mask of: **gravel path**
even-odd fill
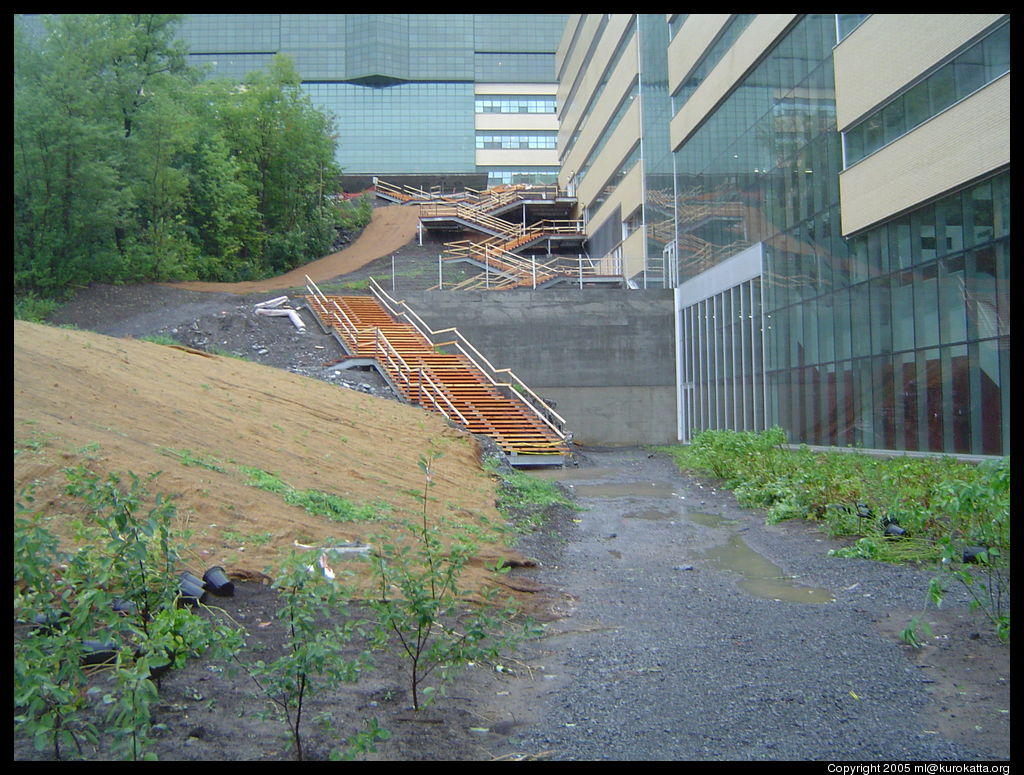
[[[546,569],[542,578],[575,597],[575,611],[551,625],[542,643],[552,690],[544,696],[533,723],[508,741],[515,751],[548,752],[546,759],[573,760],[979,760],[1009,753],[971,750],[938,734],[928,709],[927,674],[907,657],[907,648],[881,633],[876,623],[882,610],[920,608],[929,574],[874,562],[827,557],[830,541],[805,524],[764,525],[761,513],[737,509],[731,496],[682,476],[666,458],[638,450],[591,453],[586,464],[562,475],[585,507],[559,567]],[[782,567],[782,572],[758,566],[767,561]]]

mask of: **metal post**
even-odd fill
[[[443,289],[442,264],[442,255],[438,253],[438,276],[439,280],[438,285],[439,290]]]
[[[532,286],[535,291],[536,287],[537,287],[536,282],[536,256],[531,256],[532,270]]]
[[[392,292],[394,293],[396,290],[396,282],[395,261],[395,257],[393,253],[391,257],[392,269]]]

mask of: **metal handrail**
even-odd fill
[[[412,374],[417,373],[415,402],[423,405],[424,396],[434,409],[450,421],[460,422],[463,426],[470,427],[471,423],[432,377],[433,369],[422,361],[414,368],[407,362],[380,327],[374,326],[373,354],[383,371],[393,376],[395,386],[412,401],[414,396]],[[496,388],[506,388],[515,394],[517,385],[563,424],[565,420],[558,415],[508,369],[497,370],[455,329],[449,329],[445,332],[432,332],[404,301],[397,302],[389,296],[371,278],[371,288],[378,302],[394,317],[405,317],[420,336],[435,347],[454,345],[464,359],[474,366],[480,374]],[[358,330],[335,300],[329,300],[307,275],[307,289],[325,316],[331,314],[347,330],[342,332],[352,337],[358,352]],[[457,341],[438,344],[434,342],[433,334],[453,332],[495,373],[506,373],[515,384],[497,382]],[[564,443],[566,436],[541,412],[520,394],[520,405],[527,407]],[[531,447],[551,447],[553,455],[556,451],[557,442],[533,441]],[[396,312],[392,305],[405,307],[406,312]],[[328,301],[332,301],[337,313],[330,313]]]
[[[309,293],[321,306],[326,314],[329,313],[335,315],[342,324],[343,333],[349,336],[354,345],[358,339],[358,330],[341,307],[337,304],[336,300],[329,300],[309,277],[305,275],[306,288]],[[333,306],[335,310],[329,312],[328,305],[329,301]]]
[[[430,376],[429,372],[429,368],[421,365],[419,368],[420,386],[422,389],[422,383],[425,378],[428,385],[438,397],[440,397],[449,408],[458,418],[462,424],[468,426],[469,422],[459,409],[452,402],[442,388],[441,389]],[[436,399],[430,393],[428,389],[427,395],[437,410],[451,420],[451,418],[438,404]]]
[[[509,369],[496,369],[455,327],[438,331],[431,330],[420,317],[408,305],[405,301],[396,301],[385,292],[373,278],[370,278],[370,290],[393,316],[406,318],[420,334],[433,344],[437,345],[434,337],[440,334],[452,333],[460,340],[452,343],[493,385],[507,388],[513,393],[561,438],[565,438],[561,429],[549,420],[548,416],[553,417],[561,424],[566,423],[564,419]],[[512,382],[499,382],[490,374],[501,374],[505,373]],[[405,308],[404,312],[397,311],[398,304]],[[533,401],[526,399],[520,390],[524,391]],[[486,369],[480,365],[481,361],[486,365]],[[467,352],[467,347],[475,356]],[[537,406],[543,407],[543,413]]]

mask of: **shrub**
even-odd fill
[[[131,759],[152,758],[145,748],[153,728],[150,710],[158,695],[157,668],[180,667],[188,658],[213,648],[217,654],[231,654],[241,646],[240,634],[216,620],[207,620],[188,609],[178,608],[176,568],[182,547],[175,531],[176,511],[172,500],[159,494],[151,498],[142,479],[130,473],[127,487],[116,473],[103,478],[80,466],[66,471],[68,494],[86,505],[85,517],[78,525],[76,551],[62,551],[58,540],[43,524],[43,514],[30,511],[31,493],[16,505],[14,538],[15,572],[15,725],[16,733],[31,737],[37,750],[50,747],[58,760],[70,755],[85,756],[85,746],[97,744],[101,733],[118,755]],[[97,642],[103,655],[99,665],[83,665],[83,651],[91,640]]]
[[[356,682],[366,660],[345,656],[344,649],[352,638],[353,628],[345,604],[347,597],[339,584],[315,570],[318,552],[291,556],[273,584],[279,593],[280,607],[275,615],[289,633],[284,654],[269,662],[259,660],[243,666],[287,726],[297,761],[303,761],[303,717],[309,701],[320,688],[340,682]],[[380,731],[374,722],[372,729]]]
[[[421,695],[428,700],[436,689],[423,684],[437,670],[443,679],[450,678],[456,668],[471,662],[492,662],[519,637],[519,633],[508,630],[508,623],[517,613],[511,602],[504,606],[495,605],[493,590],[484,593],[484,605],[465,604],[459,585],[461,574],[476,550],[472,543],[459,536],[445,547],[438,524],[429,524],[427,513],[428,494],[432,481],[432,467],[441,454],[435,453],[429,458],[421,456],[419,464],[424,474],[423,504],[420,524],[394,521],[394,532],[374,538],[376,550],[372,560],[379,582],[380,596],[369,603],[377,618],[372,624],[377,648],[384,648],[393,640],[409,662],[409,680],[414,710],[421,708]],[[530,628],[528,622],[523,628],[523,634]]]

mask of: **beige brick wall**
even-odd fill
[[[795,14],[759,14],[739,37],[732,47],[673,119],[670,126],[670,140],[672,149],[676,151],[714,107],[735,85],[754,63],[775,41],[778,37],[795,18]],[[677,42],[685,32],[685,26],[676,37]],[[669,90],[673,92],[678,83],[670,83]],[[677,79],[682,77],[684,73],[677,75]]]
[[[890,96],[903,88],[1000,18],[1003,14],[873,14],[836,47],[834,54],[836,81],[837,123],[841,131],[873,110]]]
[[[1007,74],[975,94],[925,123],[915,130],[844,171],[840,176],[840,188],[843,235],[849,235],[1010,163],[1010,78]]]

